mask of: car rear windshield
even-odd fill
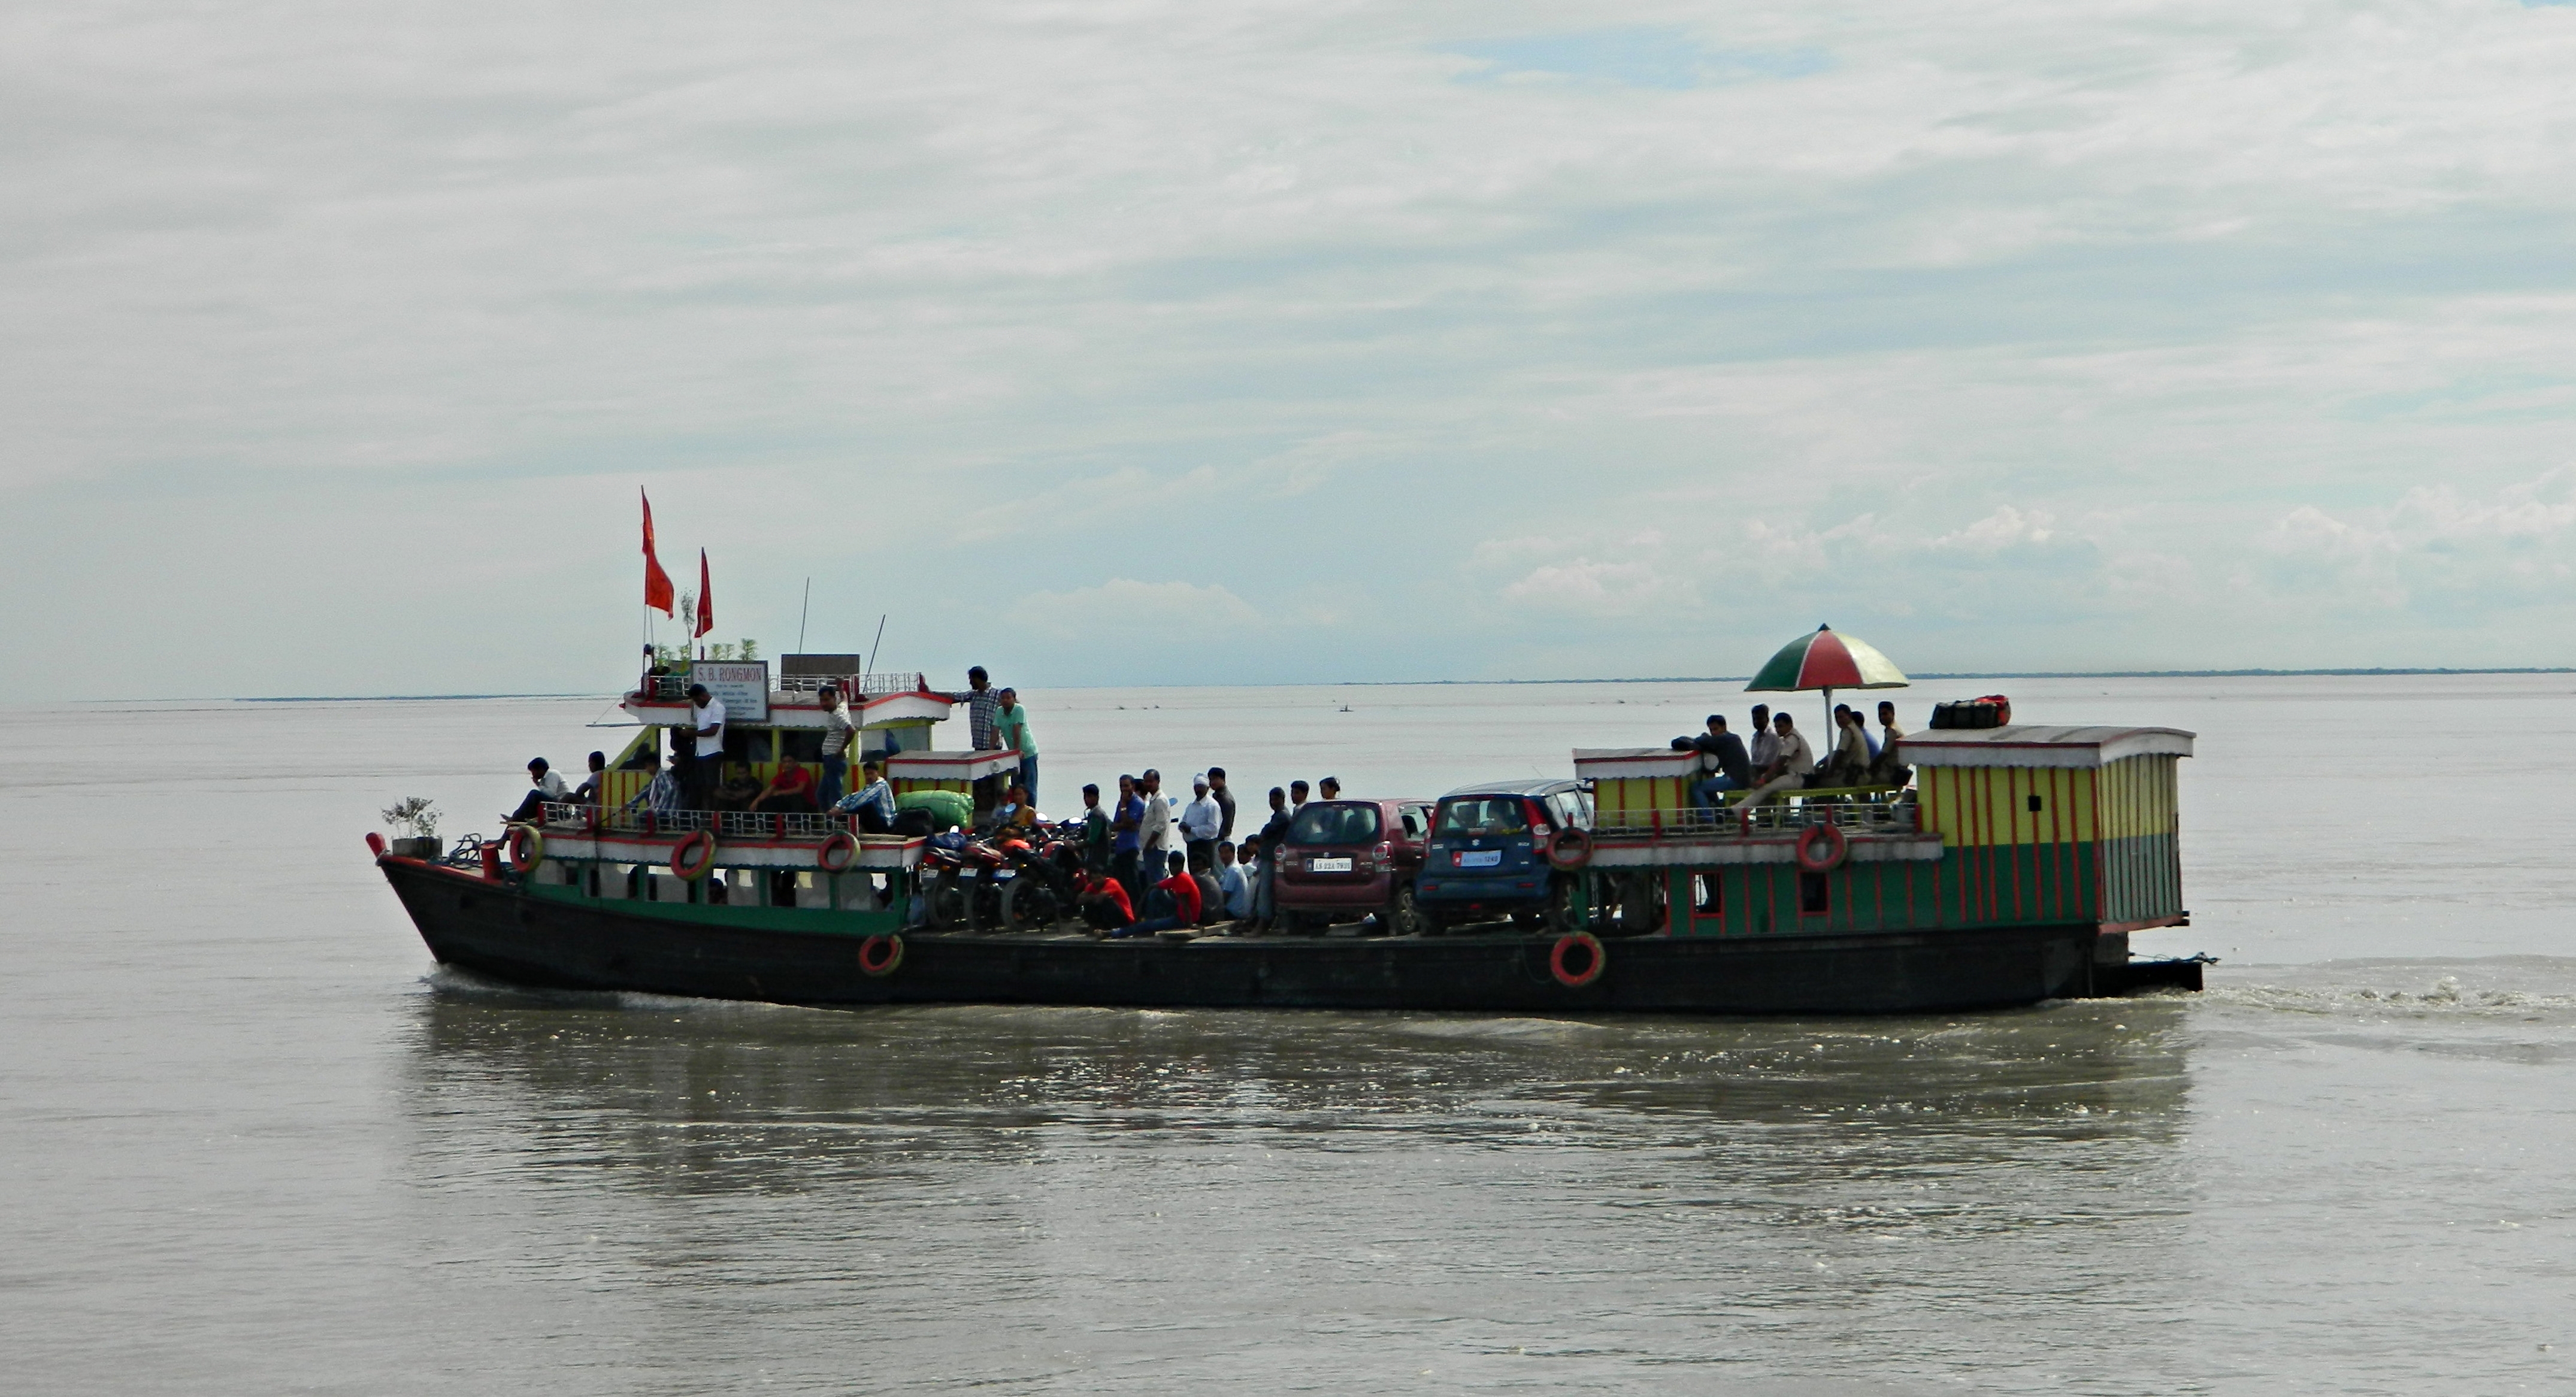
[[[1370,804],[1310,804],[1298,812],[1293,821],[1288,837],[1290,842],[1302,845],[1353,845],[1375,843],[1380,839],[1381,820],[1378,808]]]
[[[1463,797],[1441,805],[1435,835],[1470,837],[1481,835],[1508,835],[1524,833],[1527,828],[1523,799],[1517,796]]]

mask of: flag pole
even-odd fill
[[[803,605],[800,609],[800,620],[799,639],[797,649],[799,653],[803,653],[805,646],[807,619],[810,613],[811,579],[809,575],[805,580]]]

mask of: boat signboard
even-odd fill
[[[704,685],[713,696],[724,703],[728,722],[764,723],[769,719],[769,666],[767,661],[701,661],[692,662],[689,672],[690,682]]]

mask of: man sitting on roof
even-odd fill
[[[1812,784],[1821,787],[1849,787],[1866,783],[1871,761],[1861,716],[1847,706],[1838,705],[1834,714],[1838,733],[1834,752],[1819,766]]]
[[[836,813],[857,814],[859,832],[865,834],[882,834],[891,832],[896,813],[895,799],[880,762],[871,760],[862,764],[861,774],[866,783],[861,790],[842,799],[833,808]]]
[[[544,757],[530,759],[527,768],[533,787],[514,812],[504,818],[511,823],[537,822],[542,820],[544,805],[548,802],[563,802],[566,798],[566,790],[561,777],[552,772]]]
[[[1883,701],[1877,707],[1883,735],[1870,775],[1870,784],[1901,788],[1910,781],[1913,771],[1902,762],[1897,744],[1906,734],[1896,725],[1896,707],[1893,702]]]
[[[1711,714],[1706,719],[1706,732],[1691,740],[1690,745],[1716,765],[1719,772],[1692,784],[1691,795],[1694,805],[1713,809],[1722,803],[1720,793],[1750,788],[1754,783],[1754,773],[1744,742],[1728,730],[1727,720],[1723,715]]]
[[[1763,779],[1740,808],[1748,811],[1784,791],[1802,788],[1806,785],[1806,774],[1814,760],[1811,748],[1802,734],[1796,732],[1791,715],[1784,711],[1772,716],[1776,730],[1778,755],[1769,766],[1756,774]]]

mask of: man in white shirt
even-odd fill
[[[1771,774],[1769,769],[1779,756],[1780,741],[1773,731],[1768,706],[1756,704],[1751,711],[1752,733],[1749,743],[1749,758],[1756,781],[1768,780]]]
[[[1143,774],[1137,786],[1143,807],[1138,827],[1141,868],[1148,871],[1167,870],[1169,853],[1176,839],[1172,824],[1172,810],[1168,800],[1161,792],[1159,771],[1149,768]],[[1149,886],[1155,880],[1148,877]]]
[[[845,790],[847,770],[847,749],[855,729],[837,683],[822,687],[819,696],[822,706],[823,736],[821,746],[822,781],[817,799],[821,808],[828,810],[840,799]]]
[[[1749,822],[1751,810],[1780,792],[1802,788],[1815,761],[1811,748],[1803,735],[1795,731],[1791,715],[1783,711],[1773,717],[1777,735],[1777,753],[1771,765],[1756,769],[1763,780],[1739,808]]]
[[[710,793],[720,779],[724,753],[726,710],[721,699],[715,698],[705,686],[692,684],[687,693],[691,701],[691,728],[695,737],[695,757],[683,779],[684,792],[690,800],[690,809],[703,810],[711,807]]]
[[[1179,823],[1191,872],[1211,870],[1223,820],[1222,807],[1211,797],[1208,777],[1202,774],[1193,777],[1194,798],[1181,812]]]
[[[566,789],[560,776],[551,771],[548,762],[541,757],[531,759],[527,766],[533,788],[515,811],[503,818],[511,823],[542,821],[544,803],[566,800]]]

